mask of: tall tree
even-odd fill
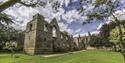
[[[110,42],[111,42],[115,44],[114,46],[114,50],[117,51],[121,51],[121,45],[119,41],[119,37],[120,37],[118,30],[118,26],[114,26],[116,27],[114,28],[110,31],[110,34],[108,38],[109,38]],[[125,29],[122,24],[121,26],[120,24],[122,32],[122,36],[123,38],[122,39],[124,43],[122,44],[125,44],[124,40],[125,42]]]
[[[100,21],[108,20],[109,17],[112,17],[114,19],[112,21],[116,22],[116,25],[118,25],[119,39],[118,37],[120,44],[121,42],[122,48],[121,46],[122,50],[121,52],[125,57],[124,52],[125,54],[125,48],[123,48],[125,45],[123,43],[122,37],[123,39],[122,33],[123,33],[121,28],[120,21],[121,21],[115,14],[115,12],[120,11],[122,11],[125,7],[124,8],[125,4],[124,5],[123,0],[96,0],[94,1],[90,0],[86,0],[91,3],[93,7],[91,10],[92,11],[88,11],[90,12],[86,14],[87,13],[84,13],[82,14],[88,17],[87,21],[88,20],[89,21],[98,20],[96,21],[100,20],[98,21],[102,20]]]

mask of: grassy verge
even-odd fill
[[[18,58],[11,58],[10,54],[0,54],[0,63],[124,63],[124,60],[121,54],[119,53],[114,52],[100,51],[83,51],[85,52],[71,53],[67,53],[64,55],[50,57],[46,57],[46,58],[40,55],[34,56],[30,56],[22,54],[17,54],[15,55],[20,57]]]

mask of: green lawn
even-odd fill
[[[46,58],[39,55],[35,56],[30,56],[22,54],[17,54],[15,55],[20,57],[19,58],[15,58],[15,59],[10,57],[10,54],[0,54],[0,63],[125,63],[123,58],[121,54],[119,53],[113,52],[99,51],[83,51],[85,52],[71,53],[67,53],[64,55],[57,56],[51,57],[46,57]]]

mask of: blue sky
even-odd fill
[[[80,8],[79,1],[81,0],[72,0],[72,4],[68,2],[71,0],[58,0],[58,1],[60,4],[61,5],[58,10],[60,11],[56,13],[55,14],[52,8],[52,4],[50,3],[49,3],[44,7],[38,7],[34,8],[22,6],[20,7],[19,8],[20,4],[17,4],[12,7],[11,7],[4,11],[6,14],[7,12],[7,14],[12,16],[14,21],[16,24],[13,25],[14,27],[18,29],[25,30],[27,22],[30,22],[28,21],[32,20],[32,16],[36,14],[37,13],[39,13],[44,16],[46,21],[50,22],[53,18],[56,18],[60,27],[61,32],[62,31],[66,31],[70,34],[75,35],[73,36],[78,36],[79,34],[81,35],[85,35],[87,32],[98,33],[99,30],[97,29],[104,23],[106,22],[99,21],[97,22],[98,21],[91,22],[93,23],[83,25],[84,20],[85,22],[86,16],[80,16],[83,14],[79,14],[79,11],[78,11]],[[88,9],[91,13],[91,9],[94,7],[91,4],[87,6],[83,6],[84,8],[88,8],[85,10],[88,11]],[[120,14],[118,13],[124,14],[119,11],[115,13],[117,13]],[[124,2],[125,0],[121,0]],[[0,1],[4,1],[2,0],[0,0]]]

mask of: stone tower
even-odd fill
[[[35,14],[37,15],[33,16],[33,20],[28,23],[26,29],[25,40],[24,51],[27,53],[32,55],[37,54],[43,54],[52,53],[53,52],[52,39],[53,39],[52,36],[52,31],[51,27],[44,19],[44,17],[39,14]]]

